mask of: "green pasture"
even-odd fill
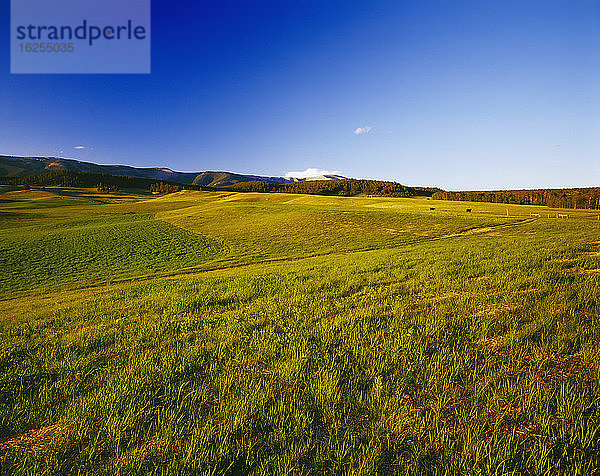
[[[2,189],[0,199],[0,473],[13,474],[540,474],[596,474],[600,469],[600,350],[600,222],[592,211],[570,210],[568,219],[551,218],[563,210],[493,204],[404,199],[211,192],[183,192],[157,198],[62,190],[22,192]]]

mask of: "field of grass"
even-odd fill
[[[150,274],[166,270],[180,269],[192,263],[200,263],[212,258],[221,249],[217,242],[206,237],[177,228],[155,219],[152,214],[133,204],[128,207],[121,204],[118,208],[97,206],[107,201],[92,196],[92,200],[87,201],[88,195],[66,196],[44,191],[26,194],[26,199],[14,199],[16,192],[8,193],[12,198],[0,203],[0,267],[4,270],[0,277],[0,291],[14,291],[40,287],[50,289],[62,284],[75,282],[88,285],[125,276]]]
[[[122,474],[598,474],[600,470],[600,222],[591,211],[570,210],[568,220],[554,218],[556,209],[415,199],[351,198],[255,193],[184,192],[151,199],[141,195],[103,195],[84,190],[0,191],[0,473],[31,474],[99,473]]]

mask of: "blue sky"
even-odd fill
[[[434,185],[449,189],[471,189],[600,186],[600,2],[590,0],[452,1],[416,1],[178,2],[152,1],[152,73],[148,75],[10,75],[9,34],[0,39],[0,154],[61,156],[101,163],[167,167],[183,171],[221,170],[277,176],[314,167],[353,177],[395,180],[408,185]],[[9,32],[9,1],[2,0],[0,29]]]

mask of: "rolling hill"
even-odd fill
[[[0,187],[0,474],[394,474],[406,475],[477,474],[576,475],[597,474],[600,467],[600,349],[600,234],[596,212],[576,209],[561,221],[546,206],[512,205],[506,217],[506,205],[421,198],[349,197],[188,190],[156,197],[132,193],[105,193],[77,187]]]

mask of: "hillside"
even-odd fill
[[[215,187],[223,187],[245,182],[258,181],[276,184],[286,183],[290,180],[282,177],[268,177],[249,175],[244,175],[227,172],[206,171],[199,174],[194,179],[193,184]]]
[[[102,165],[70,159],[51,157],[21,157],[0,155],[0,176],[9,177],[21,177],[59,170],[99,174],[115,175],[165,181],[214,187],[220,187],[242,182],[255,181],[263,181],[276,184],[280,184],[314,180],[327,180],[345,178],[340,176],[332,175],[304,178],[282,177],[273,177],[253,175],[245,175],[222,171],[188,172],[179,172],[166,168],[157,167],[151,168],[142,168],[123,165]]]
[[[13,177],[33,175],[51,171],[62,170],[98,174],[117,175],[158,180],[167,180],[187,184],[191,184],[198,173],[189,173],[175,172],[166,168],[142,168],[120,165],[101,165],[69,159],[50,157],[24,157],[0,156],[0,175]]]
[[[149,199],[148,195],[95,193],[86,188],[0,186],[0,474],[479,474],[596,474],[600,464],[599,352],[600,236],[596,212],[578,209],[559,221],[547,207],[512,205],[510,218],[502,204],[453,202],[419,198],[384,198],[189,190]]]

